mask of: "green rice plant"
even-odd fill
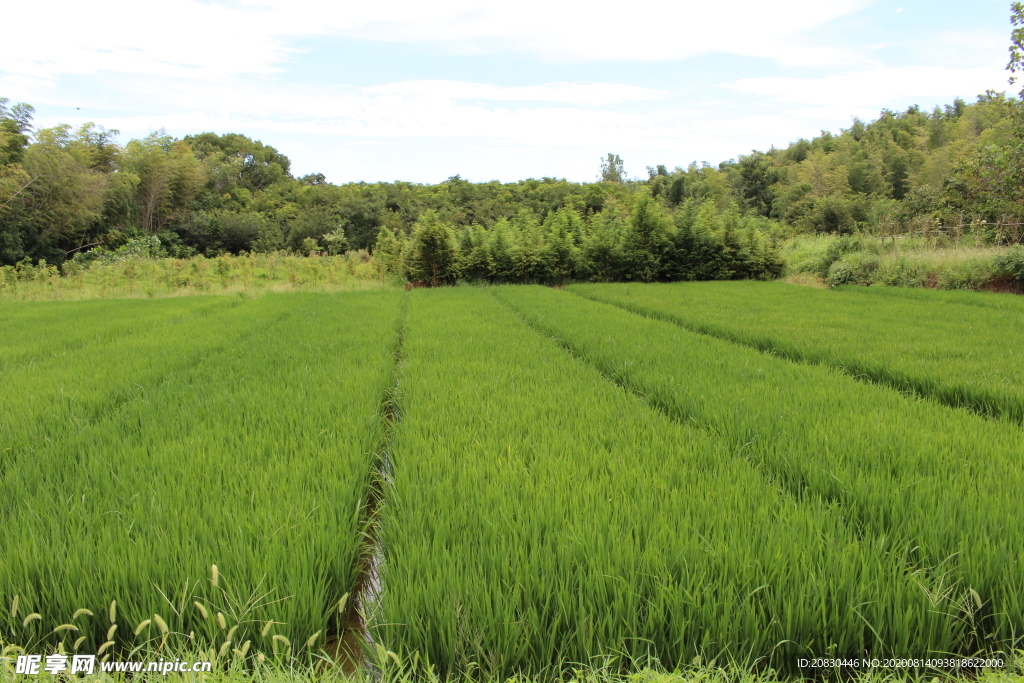
[[[955,603],[968,633],[954,646],[959,652],[1017,646],[1024,632],[1024,576],[1019,569],[1024,558],[1024,521],[1017,504],[1024,482],[1020,456],[1024,449],[1024,433],[1012,423],[988,421],[972,413],[906,397],[891,389],[861,382],[831,368],[796,363],[565,292],[526,287],[500,289],[497,295],[539,330],[554,337],[577,355],[675,420],[695,425],[722,439],[773,482],[777,482],[803,504],[828,504],[865,543],[885,543],[907,577],[934,601]],[[928,636],[899,618],[886,626],[898,632],[909,653],[926,651]]]
[[[926,302],[933,306],[942,307],[949,304],[957,304],[970,306],[989,307],[1009,311],[1024,312],[1024,297],[992,292],[974,292],[959,290],[939,290],[923,288],[895,287],[874,287],[844,286],[835,288],[837,291],[854,292],[863,295],[886,298],[907,299]],[[957,308],[945,308],[955,316]]]
[[[390,382],[399,294],[382,292],[334,295],[299,294],[255,300],[235,318],[214,316],[163,331],[162,346],[136,335],[106,361],[111,374],[122,363],[143,373],[145,391],[21,452],[9,463],[0,485],[0,605],[18,601],[17,610],[0,610],[0,627],[7,641],[124,656],[136,652],[199,647],[216,658],[231,658],[235,649],[283,659],[301,651],[306,642],[322,648],[324,634],[336,635],[340,629],[337,607],[359,571],[366,495],[380,432],[380,400]]]
[[[607,665],[618,671],[637,671],[655,661],[670,669],[699,661],[785,668],[795,653],[944,651],[962,649],[971,636],[955,596],[940,591],[941,577],[907,571],[915,552],[893,537],[861,533],[840,501],[798,495],[762,472],[744,447],[661,413],[529,327],[482,288],[415,291],[411,296],[402,360],[400,416],[389,457],[393,468],[381,514],[379,599],[370,624],[373,639],[404,661],[418,657],[443,677],[567,676],[574,666]],[[590,303],[567,294],[550,292],[584,308]]]
[[[942,403],[1024,423],[1024,323],[1017,306],[940,306],[908,297],[864,296],[858,291],[827,291],[784,284],[748,282],[635,285],[575,285],[572,292],[648,315],[666,318],[691,330],[733,341],[797,361],[829,365],[852,375],[938,400]],[[944,299],[949,302],[966,300],[966,295]]]
[[[197,316],[214,314],[220,309],[240,304],[241,299],[228,297],[212,297],[204,299],[127,300],[114,303],[97,301],[68,303],[64,302],[47,302],[42,304],[0,303],[0,372],[7,373],[20,366],[38,363],[43,360],[73,353],[92,345],[101,345],[160,326],[169,325]]]
[[[118,311],[124,306],[134,312],[134,302],[103,302],[101,308],[106,308],[114,322],[108,327],[102,318],[89,315],[92,305],[85,306],[79,319],[77,308],[66,309],[62,303],[52,311],[56,320],[34,326],[43,337],[79,339],[72,347],[12,363],[5,368],[4,381],[0,386],[0,433],[4,434],[0,454],[0,478],[11,463],[20,458],[33,458],[40,447],[64,440],[86,426],[98,422],[131,402],[145,400],[147,393],[184,369],[192,366],[213,349],[245,345],[267,325],[293,314],[295,300],[272,296],[260,305],[236,298],[216,300],[193,299],[184,307],[159,304],[154,308],[172,316],[144,315],[139,323],[126,323]],[[253,315],[259,309],[264,315]]]

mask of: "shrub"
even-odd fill
[[[912,287],[922,287],[928,282],[928,271],[919,264],[912,262],[902,255],[900,258],[888,259],[880,262],[873,279],[873,284],[889,286]]]
[[[845,235],[838,238],[828,246],[823,256],[817,265],[817,274],[824,279],[828,278],[832,265],[846,255],[859,251],[862,246],[861,241],[858,237]]]
[[[970,259],[965,261],[955,262],[943,268],[938,275],[938,285],[942,289],[979,290],[994,277],[992,261],[987,262],[977,259]]]
[[[855,252],[846,255],[833,263],[829,269],[826,280],[830,286],[853,284],[868,285],[872,284],[874,274],[878,270],[880,263],[878,256],[863,252]]]
[[[1024,287],[1024,246],[1018,245],[1010,249],[1007,253],[996,258],[995,265],[998,270],[998,275],[1012,279],[1014,283],[1020,287]]]

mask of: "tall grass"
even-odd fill
[[[107,263],[98,262],[86,265],[73,261],[66,262],[60,269],[44,264],[0,267],[0,301],[80,300],[102,298],[144,298],[206,294],[331,291],[377,289],[387,287],[370,262],[359,253],[353,252],[345,255],[331,256],[326,255],[296,256],[282,253],[250,254],[240,256],[224,255],[213,258],[198,256],[186,259],[164,258],[128,258]]]
[[[214,656],[244,648],[269,653],[320,647],[339,630],[339,606],[353,584],[362,542],[363,507],[380,426],[379,407],[391,370],[398,297],[397,293],[266,297],[232,310],[86,349],[65,360],[84,364],[104,362],[111,383],[99,372],[85,378],[84,412],[64,411],[50,392],[57,416],[39,413],[37,425],[50,424],[52,437],[27,441],[34,433],[25,430],[0,482],[0,626],[9,642],[55,644],[95,653],[110,639],[115,659],[147,641],[213,649]],[[130,397],[117,397],[119,381],[140,383]],[[32,368],[25,368],[19,386],[28,391]]]
[[[989,288],[1004,289],[1012,284],[1012,275],[1002,266],[1002,261],[1014,248],[987,244],[979,235],[949,236],[936,234],[930,237],[874,237],[866,235],[837,236],[833,235],[801,235],[790,238],[781,251],[787,262],[790,276],[819,278],[831,285],[859,284],[864,285],[940,288],[946,290],[979,290]]]
[[[797,360],[833,366],[857,376],[923,395],[953,406],[963,406],[982,413],[1024,423],[1024,333],[1018,306],[937,306],[933,301],[891,296],[865,296],[859,291],[827,291],[776,283],[738,282],[639,285],[573,286],[574,292],[677,322],[685,327]]]
[[[827,503],[865,543],[881,543],[889,548],[889,557],[934,605],[924,609],[952,610],[965,625],[959,641],[943,644],[956,651],[1015,646],[1024,633],[1024,577],[1019,570],[1024,554],[1024,522],[1016,502],[1024,485],[1020,456],[1024,449],[1024,434],[1013,424],[992,421],[926,401],[908,400],[896,391],[860,382],[828,368],[797,364],[567,293],[537,288],[502,289],[499,296],[547,334],[552,334],[579,355],[668,415],[707,430],[796,497],[802,505]],[[897,639],[911,653],[930,649],[932,634],[905,620],[905,612],[888,623],[872,622],[872,627]],[[838,573],[831,578],[842,584],[847,578]]]
[[[942,651],[960,648],[969,634],[954,596],[938,592],[936,576],[907,570],[915,552],[892,537],[860,533],[839,501],[794,494],[762,474],[745,449],[657,411],[531,329],[483,289],[418,291],[411,296],[401,383],[401,416],[392,451],[393,479],[387,489],[380,540],[383,555],[380,602],[372,637],[406,661],[415,654],[442,675],[510,676],[516,673],[560,675],[575,664],[606,663],[633,672],[654,661],[671,669],[698,661],[782,667],[793,653]],[[593,321],[595,330],[613,333],[603,321]]]

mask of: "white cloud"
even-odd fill
[[[612,109],[599,106],[609,102],[642,102],[664,96],[660,91],[609,83],[588,84],[552,83],[528,87],[503,87],[490,84],[444,81],[407,81],[365,88],[337,87],[330,90],[269,82],[263,79],[233,79],[219,84],[134,78],[124,85],[158,114],[134,114],[100,118],[86,115],[95,102],[83,101],[81,116],[60,119],[75,126],[90,120],[121,131],[123,139],[142,136],[160,126],[177,135],[204,131],[243,132],[273,145],[294,159],[297,174],[321,170],[335,181],[387,179],[441,180],[455,173],[478,180],[558,174],[589,181],[596,158],[610,150],[626,154],[637,172],[647,163],[687,163],[694,158],[715,161],[766,143],[765,130],[794,138],[804,133],[797,118],[784,115],[752,115],[747,107],[729,116],[698,106],[683,108],[672,104]],[[51,125],[58,121],[40,118],[39,125]],[[422,152],[443,147],[443,155]]]
[[[577,105],[606,105],[634,101],[662,99],[667,95],[667,91],[650,89],[632,85],[599,83],[587,84],[561,82],[522,87],[509,87],[490,84],[437,80],[418,80],[391,83],[367,88],[365,92],[386,95],[396,95],[417,98],[514,102],[554,102]]]
[[[667,95],[664,91],[613,83],[552,83],[523,87],[453,81],[404,81],[363,88],[347,86],[313,87],[259,79],[234,78],[215,84],[170,78],[153,81],[135,77],[124,87],[156,113],[136,113],[100,119],[97,123],[137,136],[155,128],[195,132],[202,130],[262,130],[352,137],[407,138],[413,137],[502,138],[525,144],[540,138],[547,144],[565,145],[591,134],[606,137],[618,127],[618,136],[644,134],[633,114],[601,108],[608,105],[658,99]],[[102,96],[91,94],[73,101],[50,92],[48,102],[83,107],[82,117],[103,106]]]
[[[654,0],[638,9],[608,0],[522,0],[516,3],[481,3],[477,0],[449,0],[429,4],[418,0],[395,0],[389,3],[339,2],[335,0],[244,0],[230,4],[201,2],[197,0],[167,0],[157,3],[126,0],[68,1],[49,3],[44,18],[32,3],[16,3],[4,10],[5,26],[20,28],[6,31],[0,46],[0,72],[51,79],[63,74],[93,74],[108,72],[218,80],[230,74],[266,74],[282,67],[300,37],[327,36],[383,41],[412,41],[438,44],[452,51],[479,52],[516,51],[555,61],[598,61],[671,60],[717,52],[769,57],[788,63],[849,62],[857,57],[834,48],[801,42],[799,34],[867,5],[873,0],[780,0],[774,3],[751,0],[717,3],[700,0]]]
[[[820,78],[769,77],[741,79],[723,85],[738,93],[762,96],[780,102],[844,108],[851,112],[858,108],[883,106],[893,102],[918,97],[949,97],[958,94],[965,98],[972,98],[988,89],[1001,90],[1005,89],[1006,77],[1001,65],[967,68],[954,68],[939,66],[884,67],[867,70],[839,73]]]
[[[436,3],[402,0],[386,4],[386,13],[372,3],[340,10],[331,0],[315,0],[305,6],[322,21],[326,31],[376,40],[441,42],[469,52],[522,51],[555,61],[597,61],[672,60],[716,52],[772,57],[787,62],[819,64],[824,60],[849,60],[851,55],[826,46],[801,45],[795,38],[803,32],[867,6],[873,0],[779,0],[770,4],[759,0],[734,0],[728,3],[699,0],[656,0],[634,8],[613,0],[524,0],[514,3],[481,3],[477,0],[450,0]],[[275,12],[292,5],[286,0],[268,0],[261,4]]]

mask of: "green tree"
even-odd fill
[[[485,281],[491,279],[494,273],[494,263],[487,234],[482,226],[476,224],[463,228],[460,234],[460,261],[459,272],[462,277],[471,281]]]
[[[624,253],[628,278],[647,282],[653,281],[663,278],[671,243],[670,225],[659,204],[647,195],[641,194],[634,203],[624,241]]]
[[[29,132],[31,132],[34,109],[29,105],[21,103],[8,107],[9,99],[0,97],[0,167],[9,164],[16,164],[22,161],[25,149],[29,143]]]
[[[317,205],[299,211],[297,215],[288,225],[287,242],[289,247],[294,250],[299,251],[304,240],[310,238],[318,241],[326,236],[346,227],[346,222],[338,216],[336,210],[329,206],[323,205]],[[345,246],[348,246],[347,236]]]
[[[373,252],[373,261],[379,275],[384,277],[396,275],[404,275],[405,267],[405,244],[401,237],[385,226],[379,230]]]
[[[143,139],[129,141],[121,155],[121,170],[134,179],[134,214],[139,228],[144,232],[156,233],[167,229],[184,218],[191,211],[195,210],[194,202],[198,198],[206,179],[205,171],[198,161],[187,143],[176,140],[162,131],[157,131]]]
[[[63,260],[64,252],[82,244],[82,238],[102,218],[109,184],[108,174],[92,167],[93,159],[81,138],[67,124],[37,131],[36,142],[26,149],[23,165],[30,181],[25,189],[16,199],[21,205],[23,222],[28,228],[27,236],[34,245],[35,255],[53,261]]]
[[[755,150],[749,155],[741,156],[737,164],[741,198],[747,208],[762,216],[768,216],[772,207],[775,197],[774,185],[778,182],[778,173],[773,164],[771,157]]]
[[[591,219],[591,228],[586,236],[583,247],[583,261],[582,268],[587,276],[605,282],[620,280],[625,276],[626,263],[623,250],[623,234],[625,230],[622,218],[612,211],[605,211]]]
[[[605,182],[620,184],[626,183],[626,176],[622,159],[616,154],[608,153],[607,157],[601,160],[601,164],[600,179]]]
[[[669,187],[667,198],[670,204],[674,206],[679,205],[683,200],[685,196],[686,180],[685,174],[681,173],[673,178]]]
[[[510,282],[515,277],[515,252],[516,246],[512,237],[512,229],[507,218],[501,218],[496,223],[489,235],[489,246],[493,268],[494,279],[499,282]]]
[[[580,253],[576,237],[580,222],[579,215],[572,209],[564,208],[549,215],[545,223],[545,251],[544,258],[548,271],[546,279],[560,285],[577,276],[580,270]]]
[[[237,188],[244,188],[252,194],[290,177],[290,159],[273,147],[239,134],[232,133],[221,135],[213,133],[204,133],[193,136],[186,136],[183,141],[188,144],[205,167],[212,190],[220,196]],[[322,182],[311,182],[308,184],[322,184]]]
[[[410,278],[416,281],[424,281],[436,286],[453,282],[457,276],[457,253],[453,231],[450,225],[443,222],[435,211],[429,209],[417,222],[413,230],[411,254],[409,262]]]

